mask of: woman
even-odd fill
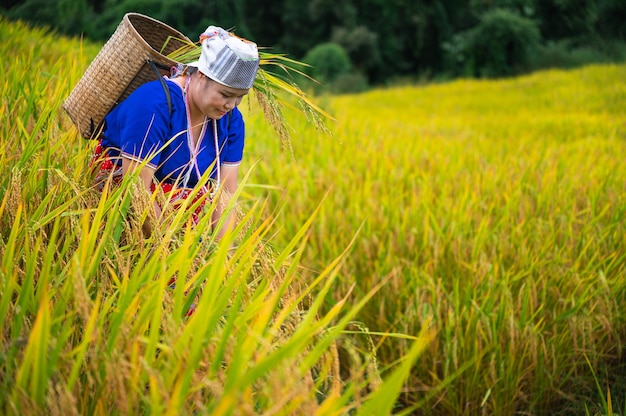
[[[170,77],[165,77],[166,89],[159,80],[143,84],[107,115],[101,139],[95,154],[102,163],[96,179],[102,185],[109,177],[116,183],[129,172],[139,169],[138,175],[148,191],[152,192],[160,185],[173,202],[187,197],[195,186],[201,187],[199,196],[209,193],[214,196],[219,188],[226,198],[213,212],[212,225],[217,224],[224,208],[237,186],[239,165],[243,154],[245,130],[243,118],[237,107],[253,85],[259,66],[259,56],[256,44],[240,38],[218,27],[210,26],[200,37],[202,47],[199,60],[189,66],[174,68]],[[233,225],[229,214],[218,234],[218,238]],[[191,215],[196,224],[203,204]],[[162,219],[161,207],[155,204],[156,217]],[[210,181],[203,180],[210,168]]]

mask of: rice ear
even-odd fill
[[[296,67],[307,67],[307,64],[287,57],[281,54],[259,51],[260,65],[255,82],[252,88],[266,119],[278,135],[283,150],[288,149],[293,156],[290,131],[282,109],[285,105],[294,108],[305,116],[308,121],[313,123],[316,128],[327,134],[331,134],[325,123],[326,119],[333,120],[332,116],[318,105],[290,78],[294,74],[306,77],[315,82],[318,82],[301,71]],[[201,47],[199,43],[185,45],[167,56],[185,64],[193,62],[200,56]],[[284,72],[285,76],[280,75],[266,69],[269,65],[280,69]],[[292,105],[287,98],[296,98],[297,107]]]

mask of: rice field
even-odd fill
[[[241,105],[247,114],[248,137],[238,208],[240,219],[236,232],[217,243],[208,232],[207,220],[191,230],[184,212],[172,215],[171,227],[144,239],[139,223],[149,215],[150,201],[137,195],[135,177],[103,196],[90,188],[89,155],[94,144],[80,138],[60,106],[100,47],[0,20],[1,62],[0,183],[0,414],[34,414],[389,415],[595,415],[626,414],[626,382],[623,358],[626,250],[625,217],[626,173],[621,165],[626,148],[626,65],[592,66],[570,71],[548,71],[513,79],[493,81],[461,80],[443,84],[386,88],[355,96],[320,97],[317,101],[335,117],[326,123],[333,135],[315,129],[298,113],[285,108],[291,129],[293,154],[284,150],[253,99]],[[197,312],[186,316],[193,302]]]
[[[315,272],[322,270],[329,256],[354,242],[339,281],[328,300],[328,307],[351,290],[355,301],[381,282],[385,284],[358,316],[371,330],[417,334],[427,320],[438,333],[413,370],[401,397],[405,403],[420,404],[419,414],[626,414],[622,342],[624,338],[625,210],[626,176],[621,162],[626,150],[626,66],[592,66],[573,71],[549,71],[510,80],[488,81],[462,80],[446,84],[378,90],[363,95],[327,98],[335,118],[333,139],[296,124],[295,163],[286,156],[274,156],[265,131],[252,130],[249,151],[260,159],[254,166],[255,197],[269,195],[272,199],[271,210],[281,206],[279,221],[283,228],[277,240],[290,238],[298,224],[321,203],[302,263]],[[379,356],[390,363],[407,349],[402,342],[382,336],[376,339]],[[268,183],[278,188],[270,192],[260,187]]]

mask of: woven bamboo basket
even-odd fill
[[[178,31],[163,23],[147,16],[136,13],[128,13],[91,63],[64,103],[63,107],[84,138],[91,139],[97,136],[106,115],[113,107],[122,101],[139,86],[148,81],[157,79],[157,75],[149,62],[153,62],[161,75],[169,75],[169,68],[179,63],[165,56],[192,42]]]

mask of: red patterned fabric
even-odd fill
[[[99,141],[94,151],[91,163],[91,166],[95,173],[94,178],[95,185],[98,190],[102,191],[109,180],[112,185],[119,185],[123,178],[123,174],[122,167],[117,165],[114,161],[107,157],[107,152],[103,147],[101,141]],[[189,188],[176,188],[170,183],[163,182],[158,184],[152,183],[151,188],[152,193],[156,191],[156,186],[160,186],[171,207],[177,209],[181,207],[185,200],[189,198],[193,190]],[[189,205],[190,210],[198,200],[202,201],[194,210],[191,214],[194,225],[197,225],[208,198],[205,197],[206,191],[201,189],[195,195]]]

